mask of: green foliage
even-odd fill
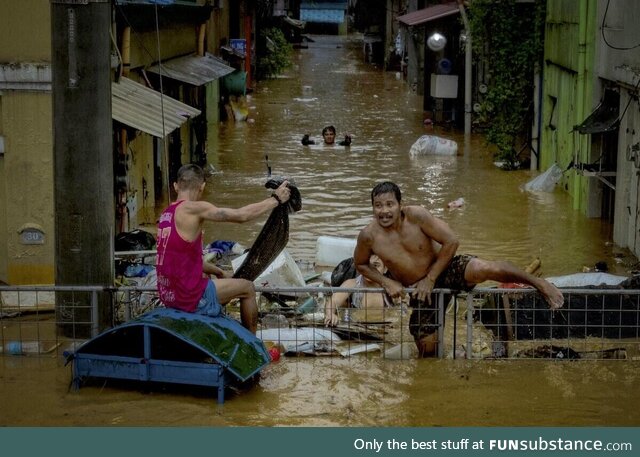
[[[469,19],[474,51],[476,58],[485,60],[488,90],[484,97],[480,115],[490,122],[486,135],[488,141],[496,146],[498,151],[495,157],[514,167],[517,157],[516,144],[519,137],[526,134],[526,130],[530,128],[533,98],[533,76],[536,65],[540,62],[543,50],[545,7],[545,0],[536,0],[532,3],[518,3],[514,0],[475,0],[469,3]]]
[[[260,38],[265,45],[260,47],[263,51],[258,57],[256,70],[258,79],[262,79],[272,77],[282,73],[287,68],[291,65],[291,57],[293,49],[290,43],[288,43],[282,31],[276,28],[267,28],[260,31]]]

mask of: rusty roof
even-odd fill
[[[398,22],[410,27],[414,26],[418,26],[430,21],[439,19],[454,14],[459,13],[459,8],[457,2],[450,2],[431,6],[423,9],[408,13],[397,17]]]

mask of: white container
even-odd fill
[[[353,256],[356,244],[356,239],[345,238],[329,236],[319,236],[317,240],[316,253],[316,266],[336,266],[343,260]]]
[[[276,258],[254,282],[255,286],[266,287],[301,287],[305,286],[305,280],[297,264],[287,251],[283,250]],[[243,255],[232,260],[232,267],[235,272],[242,264],[247,254]]]
[[[423,135],[410,147],[410,156],[415,157],[423,155],[436,155],[453,156],[457,154],[458,146],[455,141],[443,138],[433,135]]]

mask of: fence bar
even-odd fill
[[[98,335],[99,331],[99,321],[98,296],[98,292],[94,290],[91,293],[91,336],[94,337]]]
[[[473,295],[468,293],[466,298],[467,306],[466,333],[467,337],[466,346],[466,350],[467,358],[471,358],[472,353],[473,333]]]

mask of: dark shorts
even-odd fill
[[[409,304],[412,309],[412,313],[410,317],[409,326],[410,332],[416,341],[437,331],[438,327],[438,313],[437,294],[431,294],[431,305],[426,302],[422,302],[412,297]],[[470,260],[476,257],[471,255],[462,254],[454,256],[448,266],[440,275],[436,281],[434,288],[449,289],[456,291],[469,291],[473,289],[474,285],[469,286],[464,278],[465,270]],[[449,302],[452,294],[445,294],[444,299],[445,304]]]

